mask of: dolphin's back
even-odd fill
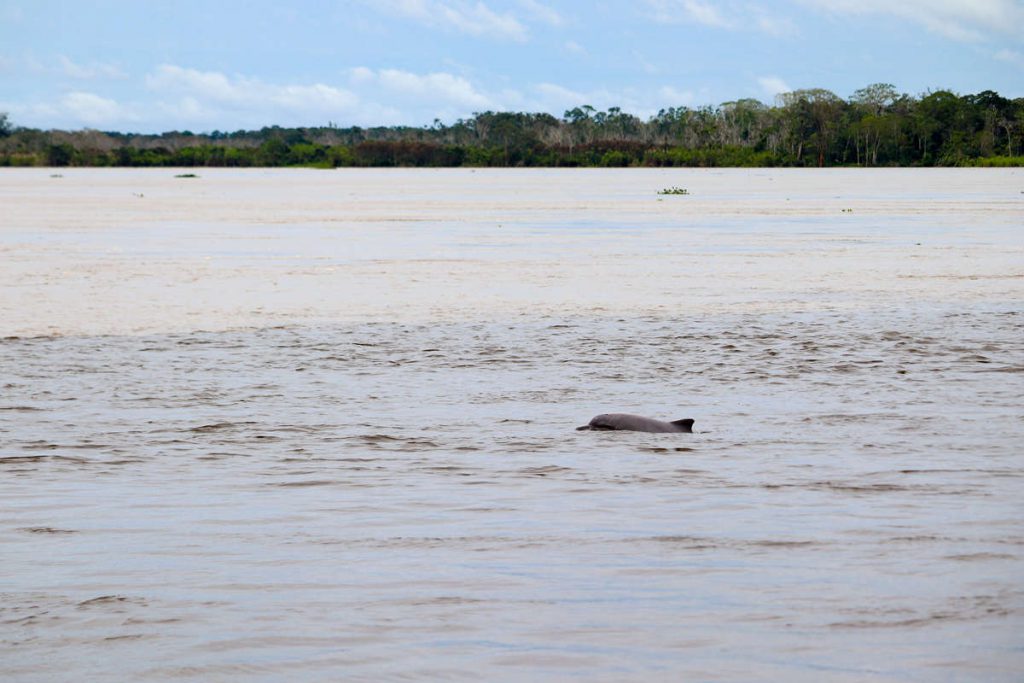
[[[618,413],[596,415],[588,425],[577,429],[582,430],[619,430],[636,431],[652,433],[691,433],[694,420],[689,418],[668,422],[631,414]]]

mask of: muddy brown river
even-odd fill
[[[198,178],[176,178],[176,169],[0,169],[0,678],[11,681],[751,681],[1020,681],[1024,657],[1024,172],[1014,170],[496,170],[194,170]],[[694,435],[574,431],[602,411],[695,419]],[[674,185],[687,195],[658,195]]]

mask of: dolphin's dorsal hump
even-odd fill
[[[694,419],[686,418],[672,421],[671,424],[677,425],[681,428],[686,432],[692,432],[692,427],[694,423]]]

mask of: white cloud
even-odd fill
[[[545,108],[549,110],[554,110],[569,107],[580,106],[589,102],[591,95],[569,89],[559,85],[550,83],[542,83],[534,87],[540,96],[541,101],[545,103]]]
[[[1024,69],[1024,53],[1008,49],[1001,49],[993,55],[995,59],[1009,63],[1019,68]]]
[[[0,101],[0,111],[8,112],[13,123],[36,127],[50,125],[46,122],[62,117],[62,113],[56,105],[42,102],[32,102]]]
[[[156,95],[149,101],[138,100],[125,103],[86,90],[76,90],[48,101],[17,103],[2,110],[10,111],[16,121],[67,129],[83,126],[124,130],[133,129],[154,132],[186,128],[197,130],[255,128],[269,125],[298,126],[325,125],[331,121],[346,125],[389,125],[405,122],[405,113],[387,104],[363,100],[351,90],[322,83],[269,83],[256,78],[205,71],[164,64],[147,74],[143,84]]]
[[[351,90],[323,83],[301,84],[277,84],[242,75],[228,75],[214,71],[203,71],[164,63],[145,76],[145,86],[157,94],[159,108],[172,127],[191,126],[236,127],[273,125],[322,125],[329,121],[352,121],[381,123],[385,125],[394,121],[397,112],[365,101]]]
[[[526,12],[538,21],[554,26],[560,26],[566,22],[561,15],[555,10],[535,0],[519,0],[519,4],[523,7]]]
[[[484,108],[494,106],[493,101],[487,96],[477,91],[467,79],[442,72],[419,75],[404,71],[392,69],[384,69],[377,74],[382,85],[393,90],[422,97],[431,97],[444,100],[456,104]]]
[[[769,98],[773,98],[781,93],[792,92],[793,89],[783,80],[776,76],[764,76],[757,79],[759,85],[763,93]]]
[[[127,78],[127,74],[116,65],[92,61],[88,64],[77,64],[64,55],[58,55],[61,74],[79,80],[96,80],[100,79],[113,80],[119,80]]]
[[[998,35],[1008,35],[1020,41],[1024,39],[1024,4],[1016,0],[903,0],[896,2],[889,0],[800,0],[806,5],[839,15],[885,15],[892,16],[921,25],[930,31],[958,41],[969,42],[980,42],[989,40]]]
[[[165,110],[174,111],[175,117],[185,121],[195,121],[202,120],[214,114],[214,111],[206,107],[195,98],[190,96],[184,96],[174,105],[165,107]]]
[[[651,18],[662,24],[696,24],[712,28],[735,31],[758,32],[774,37],[788,37],[798,33],[797,27],[790,18],[769,12],[762,4],[743,0],[645,0]]]
[[[494,96],[479,91],[466,78],[443,72],[421,74],[395,69],[383,69],[375,70],[364,67],[357,67],[350,72],[353,83],[361,85],[375,85],[386,91],[400,96],[414,99],[420,104],[439,105],[443,108],[469,108],[477,110],[501,108]]]
[[[318,83],[311,85],[294,85],[276,86],[269,89],[268,96],[269,101],[286,108],[298,110],[311,109],[315,111],[344,110],[350,109],[357,103],[358,99],[353,93],[323,84]]]
[[[115,101],[89,92],[76,91],[67,94],[60,101],[61,109],[75,121],[92,126],[104,126],[138,120],[136,116],[127,108]]]
[[[163,64],[157,67],[155,71],[146,75],[145,80],[146,87],[156,92],[182,92],[221,102],[242,101],[255,98],[258,85],[255,81],[242,78],[232,83],[228,77],[218,72],[204,72],[172,65]]]
[[[360,67],[355,67],[349,70],[350,79],[355,83],[362,83],[371,82],[375,77],[375,72],[367,67],[359,66]]]
[[[724,18],[715,6],[702,0],[682,0],[681,8],[687,17],[694,22],[713,27],[729,27],[731,23]]]
[[[165,63],[147,74],[144,81],[147,88],[158,95],[151,119],[159,118],[164,129],[188,127],[195,129],[255,127],[274,124],[288,126],[324,125],[329,120],[344,125],[417,125],[435,118],[450,120],[484,110],[505,110],[523,98],[517,91],[483,91],[463,76],[442,72],[420,73],[388,68],[377,69],[359,66],[346,70],[347,82],[342,85],[318,83],[271,83],[245,75],[230,75],[215,71],[204,71]]]
[[[732,26],[732,22],[726,19],[716,6],[705,0],[648,0],[648,4],[653,12],[654,19],[661,23],[696,23],[707,26],[719,28],[728,28]]]
[[[348,110],[355,106],[360,99],[350,91],[319,83],[308,85],[281,85],[266,83],[258,79],[241,76],[229,77],[219,72],[203,71],[164,64],[146,76],[145,83],[148,88],[163,94],[171,94],[201,102],[206,101],[227,107],[260,107],[269,104],[280,108],[298,111],[327,112],[331,110]]]
[[[482,0],[473,3],[462,0],[377,0],[368,4],[372,7],[383,10],[392,14],[414,20],[431,27],[438,27],[480,37],[493,37],[521,42],[527,40],[527,29],[512,13],[500,14],[492,10]]]

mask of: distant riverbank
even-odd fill
[[[898,93],[890,84],[874,84],[857,91],[848,101],[824,89],[799,90],[781,95],[775,107],[750,98],[700,108],[670,107],[645,120],[614,107],[602,112],[586,105],[566,111],[561,119],[546,113],[483,112],[447,125],[436,119],[431,126],[262,128],[256,131],[194,133],[186,130],[152,134],[17,128],[0,112],[0,166],[245,167],[808,167],[1024,166],[1024,98],[1008,99],[992,91],[962,96],[943,89],[918,97]]]

